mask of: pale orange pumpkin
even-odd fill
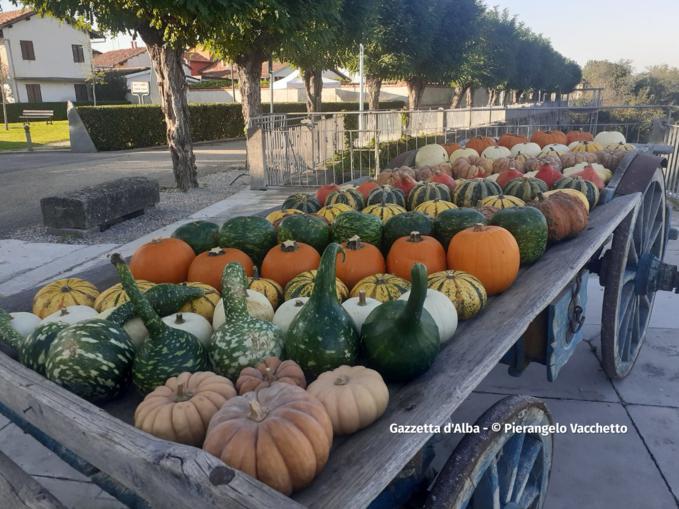
[[[528,138],[524,136],[512,133],[506,133],[501,135],[498,141],[498,145],[503,146],[510,149],[515,145],[520,143],[524,143],[528,142]]]
[[[141,246],[133,253],[129,267],[135,279],[141,279],[156,283],[180,283],[186,281],[189,268],[196,255],[190,245],[180,239],[172,238],[162,238],[153,240]]]
[[[412,266],[416,263],[421,263],[426,266],[428,273],[432,273],[445,270],[446,262],[446,255],[442,245],[433,237],[422,235],[418,232],[414,231],[407,237],[402,237],[396,240],[392,245],[387,256],[387,271],[390,273],[410,281]]]
[[[571,130],[566,133],[567,143],[565,144],[569,145],[576,141],[593,141],[593,137],[592,133],[580,130]]]
[[[530,141],[538,144],[542,149],[545,145],[554,144],[560,144],[567,145],[568,142],[566,134],[559,130],[555,130],[551,131],[537,131],[531,136]]]
[[[488,295],[495,295],[501,293],[511,286],[518,274],[520,263],[520,252],[517,242],[510,232],[502,227],[477,224],[458,233],[451,240],[447,254],[448,268],[467,272],[478,278],[484,286]]]
[[[242,369],[236,383],[236,389],[240,395],[253,391],[261,387],[265,387],[269,386],[275,382],[292,384],[305,389],[307,385],[305,376],[302,370],[298,364],[291,360],[282,361],[276,357],[271,356],[265,358],[258,364],[254,367],[247,367]]]
[[[291,384],[275,383],[270,386],[233,398],[226,402],[210,421],[203,448],[233,468],[240,470],[286,495],[303,488],[311,483],[327,462],[333,437],[332,423],[323,405],[303,389]]]
[[[471,148],[475,150],[480,154],[482,153],[484,149],[488,147],[497,145],[495,139],[490,137],[484,136],[477,136],[469,139],[465,145],[466,148]]]

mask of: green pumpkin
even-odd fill
[[[349,206],[356,210],[361,210],[364,206],[364,199],[362,194],[355,188],[351,188],[341,191],[333,191],[326,197],[325,206],[341,203]]]
[[[204,296],[205,292],[203,289],[182,284],[178,285],[169,283],[160,283],[148,289],[144,294],[149,301],[155,311],[161,316],[166,316],[176,313],[187,302]],[[105,319],[122,327],[129,320],[135,317],[134,304],[130,300],[114,309]]]
[[[343,365],[354,365],[358,351],[359,339],[351,317],[339,303],[336,292],[336,258],[342,247],[332,242],[323,253],[312,293],[309,299],[291,323],[285,337],[285,347],[286,357],[298,363],[307,374],[314,378],[323,372],[331,370]]]
[[[441,212],[434,220],[434,235],[444,247],[446,251],[452,237],[460,231],[479,223],[486,224],[486,219],[482,213],[475,209],[463,207],[464,208],[451,209]]]
[[[278,223],[277,237],[279,243],[289,240],[294,240],[313,246],[320,254],[330,242],[330,226],[326,220],[318,216],[307,214],[288,215]]]
[[[361,332],[365,356],[368,366],[378,371],[388,381],[407,382],[427,371],[432,364],[439,351],[440,345],[438,328],[433,318],[423,307],[427,292],[427,270],[423,264],[418,263],[413,266],[411,273],[411,292],[408,300],[398,300],[385,302],[371,312],[364,323]]]
[[[11,326],[12,316],[0,307],[0,342],[17,351],[25,339]]]
[[[509,231],[515,238],[519,247],[521,264],[525,265],[533,263],[539,259],[544,253],[547,247],[548,233],[548,227],[546,219],[539,209],[528,206],[526,207],[515,207],[503,209],[495,213],[490,222],[491,225],[501,226]]]
[[[414,210],[419,205],[427,201],[438,200],[450,201],[451,199],[449,188],[445,185],[433,182],[420,182],[412,189],[408,195],[407,202],[407,206],[408,210]]]
[[[226,247],[237,248],[249,255],[256,265],[260,265],[265,255],[277,242],[276,231],[273,225],[263,217],[253,216],[240,216],[227,220],[221,228],[219,241],[220,247]]]
[[[135,385],[144,395],[157,387],[164,384],[167,379],[183,372],[193,372],[210,370],[210,366],[207,352],[195,336],[185,331],[173,328],[164,323],[156,312],[147,298],[140,292],[130,271],[120,255],[116,253],[111,256],[111,262],[115,266],[124,289],[133,305],[135,314],[141,318],[149,332],[149,336],[137,351],[132,368],[132,377]]]
[[[44,376],[48,352],[53,342],[59,333],[69,325],[62,322],[52,322],[40,325],[29,335],[17,350],[19,359],[22,364],[31,369]]]
[[[479,201],[489,196],[497,195],[502,193],[502,189],[496,182],[480,178],[458,181],[453,197],[453,202],[459,207],[475,207]]]
[[[401,189],[387,185],[383,185],[372,190],[369,194],[366,201],[366,207],[372,205],[376,205],[393,204],[398,205],[404,208],[406,207],[406,201],[404,193]]]
[[[45,365],[45,370],[47,378],[79,396],[90,401],[107,401],[117,396],[128,383],[130,371],[135,354],[135,349],[126,332],[121,328],[105,320],[99,319],[92,319],[68,326],[59,332],[49,348]]]
[[[184,224],[178,228],[172,233],[172,237],[182,240],[191,246],[196,255],[218,246],[219,238],[219,225],[208,221],[199,220]]]
[[[297,193],[288,197],[283,203],[281,209],[294,209],[309,213],[316,213],[321,207],[318,201],[313,194],[301,193]]]
[[[599,199],[599,191],[596,185],[590,181],[578,176],[572,177],[565,177],[559,180],[554,184],[553,189],[574,189],[581,192],[586,196],[590,206],[590,210],[595,207]]]
[[[389,219],[383,226],[383,239],[382,246],[385,253],[389,251],[394,241],[400,237],[409,236],[412,231],[417,231],[424,235],[432,235],[434,222],[432,218],[422,213],[414,211],[403,213]]]
[[[356,211],[349,211],[341,214],[336,218],[332,226],[333,236],[333,241],[339,243],[345,242],[356,235],[360,237],[362,241],[372,244],[379,248],[382,240],[382,221],[376,216]]]
[[[512,180],[507,183],[504,188],[504,194],[519,198],[527,203],[535,199],[539,194],[547,191],[549,186],[541,179],[530,177],[521,177]]]
[[[246,300],[247,278],[241,265],[233,261],[225,267],[222,276],[222,300],[225,312],[225,321],[213,334],[209,350],[210,358],[215,372],[228,378],[235,380],[243,367],[254,366],[268,356],[281,357],[283,342],[283,334],[280,328],[268,321],[255,318],[250,315],[247,310]]]

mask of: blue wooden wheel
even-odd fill
[[[485,412],[477,421],[481,432],[466,434],[441,471],[425,503],[426,509],[540,509],[544,504],[550,475],[553,451],[553,436],[549,433],[540,433],[535,428],[529,432],[505,432],[504,423],[512,423],[518,426],[533,426],[542,428],[553,424],[553,420],[543,401],[529,396],[511,396],[501,400]],[[493,424],[502,424],[501,432],[493,431]]]
[[[655,294],[658,289],[657,276],[650,266],[662,261],[668,232],[668,223],[663,172],[657,166],[646,180],[636,180],[637,191],[642,192],[641,203],[615,230],[610,249],[604,258],[603,282],[605,286],[603,301],[601,338],[602,359],[605,371],[612,378],[623,378],[631,371],[643,344],[653,308]]]

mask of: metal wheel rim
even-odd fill
[[[643,193],[639,206],[615,231],[607,270],[602,317],[602,328],[601,337],[604,366],[608,375],[614,378],[623,378],[630,372],[641,350],[652,312],[655,296],[655,292],[640,296],[636,290],[636,276],[642,254],[651,253],[659,258],[663,258],[666,232],[666,215],[664,180],[661,170],[656,170]]]
[[[543,507],[548,487],[553,450],[553,438],[551,434],[542,435],[538,433],[493,433],[490,428],[494,422],[512,422],[518,425],[550,426],[554,422],[542,401],[522,396],[507,397],[487,411],[477,422],[481,429],[481,433],[468,435],[461,441],[441,474],[456,481],[455,493],[446,500],[425,504],[431,508],[468,509],[539,509]],[[497,408],[510,410],[505,416],[498,418]],[[475,461],[468,461],[471,450]],[[517,400],[519,407],[512,407]]]

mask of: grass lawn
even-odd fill
[[[35,147],[52,143],[68,141],[69,135],[68,120],[62,121],[54,121],[53,124],[47,125],[45,121],[35,121],[31,122],[30,127],[32,142]],[[9,123],[9,130],[4,130],[4,124],[0,122],[0,151],[7,150],[20,150],[26,148],[26,141],[23,123]]]

